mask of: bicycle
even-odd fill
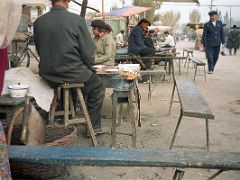
[[[38,63],[40,62],[36,55],[34,53],[29,47],[29,45],[35,44],[34,43],[34,37],[30,35],[25,33],[25,34],[27,37],[26,41],[22,41],[22,42],[26,42],[26,44],[20,56],[18,54],[18,49],[16,44],[16,54],[14,55],[12,54],[10,58],[10,66],[13,67],[28,67],[30,66],[30,62],[31,56],[31,54]],[[14,42],[17,43],[17,42],[18,41]]]

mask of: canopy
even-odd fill
[[[179,3],[195,3],[199,4],[199,0],[162,0],[162,2],[166,2]]]
[[[22,4],[50,4],[50,1],[48,0],[21,0]]]
[[[158,32],[162,32],[171,30],[173,28],[169,26],[149,26],[149,30],[157,30]]]
[[[51,4],[49,0],[21,0],[22,4],[33,6],[37,6],[44,7],[49,4]]]
[[[113,16],[124,17],[129,17],[134,15],[139,14],[141,13],[152,9],[152,7],[147,7],[131,6],[124,6],[124,7],[113,10],[105,15],[109,16]]]

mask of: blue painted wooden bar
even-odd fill
[[[93,148],[89,147],[45,147],[37,146],[39,147],[27,146],[9,146],[9,156],[11,162],[27,162],[32,163],[55,164],[69,165],[98,166],[127,166],[168,167],[191,168],[216,169],[229,170],[240,170],[240,153],[235,153],[207,152],[202,151],[200,152],[196,152],[169,150],[155,150],[145,149],[117,148],[97,147]]]

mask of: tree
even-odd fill
[[[190,12],[189,17],[190,23],[200,23],[201,19],[201,14],[199,10],[195,9],[194,9]]]
[[[152,9],[143,13],[140,14],[138,19],[140,19],[144,17],[148,19],[149,21],[153,23],[154,22],[159,20],[159,15],[154,13],[156,12],[155,11],[160,8],[162,2],[161,1],[151,0],[134,0],[133,3],[133,5],[137,6],[148,7],[152,7]]]
[[[80,16],[84,18],[85,18],[87,6],[88,4],[88,0],[83,0],[82,3]]]
[[[118,5],[116,4],[114,4],[110,9],[110,11],[117,9],[118,9]]]
[[[168,26],[173,27],[171,28],[175,28],[177,26],[181,16],[180,12],[174,13],[174,11],[168,11],[163,14],[159,16],[160,22],[161,20],[161,25]]]

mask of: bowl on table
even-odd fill
[[[29,85],[21,83],[20,83],[13,85],[9,85],[8,88],[10,97],[19,98],[25,97],[27,94],[29,87]]]

